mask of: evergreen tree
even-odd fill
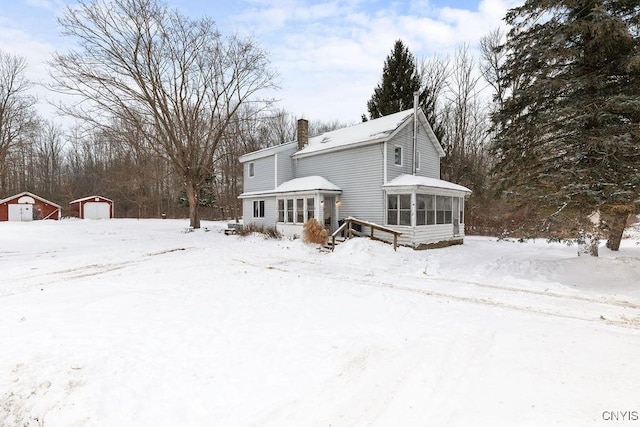
[[[598,232],[609,232],[609,246],[616,250],[627,217],[640,197],[640,4],[635,0],[526,0],[522,6],[510,10],[504,20],[512,27],[502,47],[507,55],[502,71],[504,87],[516,87],[507,97],[494,117],[497,134],[493,151],[497,161],[494,171],[503,189],[523,204],[536,206],[550,214],[562,213],[577,217],[599,211],[605,219]]]
[[[408,109],[413,107],[414,93],[420,90],[420,79],[417,71],[415,58],[401,40],[397,40],[394,45],[391,54],[386,58],[383,69],[382,80],[375,89],[373,94],[367,105],[371,120]]]

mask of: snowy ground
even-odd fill
[[[463,246],[427,251],[412,251],[362,239],[350,240],[330,254],[296,241],[222,235],[222,223],[202,222],[209,230],[183,233],[187,220],[116,220],[100,221],[65,220],[28,223],[0,223],[0,426],[422,426],[605,425],[640,412],[640,231],[631,232],[618,254],[601,247],[601,258],[577,257],[578,247],[542,242],[498,242],[491,238],[468,237]]]

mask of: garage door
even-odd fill
[[[8,204],[8,221],[33,221],[33,204]]]
[[[110,204],[105,202],[88,202],[84,204],[84,219],[110,219]]]

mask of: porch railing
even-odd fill
[[[352,217],[348,217],[344,219],[344,223],[331,235],[332,247],[332,251],[335,247],[336,236],[345,235],[346,238],[350,238],[355,236],[366,237],[367,235],[354,229],[353,224],[368,227],[370,231],[368,237],[373,240],[387,241],[382,239],[375,237],[375,231],[393,234],[393,247],[396,251],[398,245],[397,240],[398,236],[402,234],[402,233],[387,227]]]

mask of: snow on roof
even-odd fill
[[[106,198],[106,197],[94,195],[95,196],[90,196],[74,200],[68,203],[71,204],[72,204],[97,198],[98,199],[106,201],[113,202],[113,200]]]
[[[339,129],[321,134],[310,138],[307,146],[295,154],[296,156],[333,148],[338,148],[343,146],[386,138],[402,125],[407,119],[413,115],[413,108],[348,127]]]
[[[288,193],[320,190],[321,191],[342,191],[340,188],[326,179],[320,176],[310,176],[290,180],[283,183],[273,190],[249,192],[243,193],[239,197],[247,197],[280,193]]]
[[[337,186],[321,176],[311,176],[307,177],[297,178],[283,183],[276,188],[274,192],[290,192],[316,190],[326,190],[341,191],[341,189]]]
[[[277,153],[291,149],[297,148],[297,141],[292,141],[294,142],[289,142],[278,145],[265,148],[252,152],[243,155],[239,157],[239,161],[242,163],[255,160],[264,157]]]
[[[403,174],[383,185],[383,188],[400,187],[413,187],[420,186],[438,188],[460,191],[471,193],[472,191],[466,187],[446,181],[438,179],[412,175],[407,174]]]
[[[6,198],[0,200],[0,204],[3,203],[16,199],[22,196],[29,196],[33,198],[41,201],[55,207],[60,208],[61,208],[61,206],[51,201],[45,199],[30,192],[26,191],[25,191]]]

